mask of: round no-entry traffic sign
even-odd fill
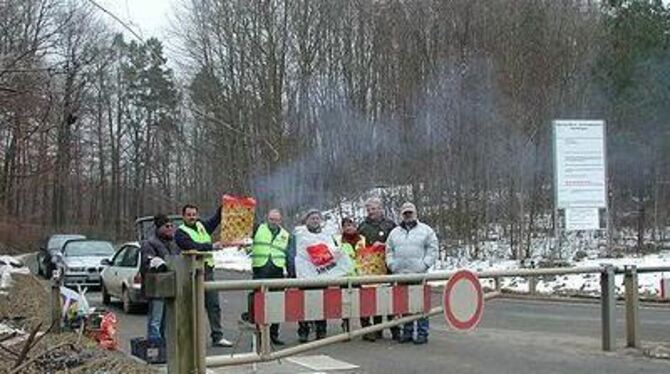
[[[460,270],[453,275],[448,281],[444,289],[443,298],[444,314],[449,325],[453,328],[459,330],[470,330],[476,327],[480,321],[483,313],[484,303],[483,291],[479,282],[477,275],[470,271],[464,270]]]

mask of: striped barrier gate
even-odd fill
[[[258,324],[351,318],[391,315],[403,315],[429,312],[431,307],[430,292],[430,286],[423,285],[384,285],[372,287],[309,289],[289,289],[281,291],[255,291],[253,297],[253,321]]]

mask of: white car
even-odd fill
[[[141,291],[142,279],[140,272],[140,246],[139,242],[130,242],[122,245],[111,260],[103,260],[102,264],[107,266],[103,271],[101,275],[102,281],[102,298],[103,304],[109,304],[112,297],[118,298],[122,301],[124,313],[131,313],[138,309],[137,307],[146,303]]]
[[[68,240],[63,246],[62,254],[53,256],[59,257],[57,263],[62,264],[63,268],[63,282],[65,286],[73,287],[74,286],[100,286],[100,274],[103,269],[103,265],[101,265],[101,260],[109,258],[114,252],[114,248],[111,242],[100,240],[77,239],[73,240]]]

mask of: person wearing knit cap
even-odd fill
[[[295,229],[294,235],[296,242],[300,242],[302,237],[307,236],[312,236],[317,237],[322,234],[322,216],[320,211],[316,209],[310,209],[303,215],[303,222],[307,231]],[[317,340],[325,338],[327,331],[327,320],[318,320],[316,321],[303,321],[299,322],[298,334],[300,343],[307,343],[311,327],[314,327]],[[301,274],[301,269],[298,263],[296,265],[297,278],[305,277]],[[324,240],[328,240],[327,235],[324,236]],[[303,252],[300,248],[295,250]]]
[[[294,254],[295,272],[296,278],[309,279],[324,277],[342,277],[348,274],[353,266],[352,260],[335,245],[332,234],[322,230],[322,215],[317,209],[310,209],[304,216],[304,226],[299,226],[295,228],[293,236],[295,249]],[[311,326],[315,326],[316,339],[322,339],[326,337],[327,324],[325,320],[299,322],[298,334],[300,342],[307,342]]]
[[[143,279],[142,290],[144,294],[144,281],[148,272],[161,272],[167,270],[166,261],[169,256],[176,256],[181,252],[174,242],[174,235],[175,229],[173,224],[165,214],[156,214],[153,220],[155,231],[149,239],[142,242],[140,252],[141,256],[140,267],[140,273]],[[151,298],[148,301],[147,324],[147,339],[152,340],[163,340],[165,327],[164,316],[165,308],[163,299]]]

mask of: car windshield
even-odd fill
[[[106,241],[74,241],[66,243],[64,250],[64,256],[69,257],[97,256],[102,257],[111,257],[115,251],[111,243]]]
[[[47,245],[48,249],[58,249],[60,250],[64,243],[69,240],[76,239],[85,239],[85,236],[81,235],[76,235],[72,234],[74,235],[55,235],[50,238]]]

